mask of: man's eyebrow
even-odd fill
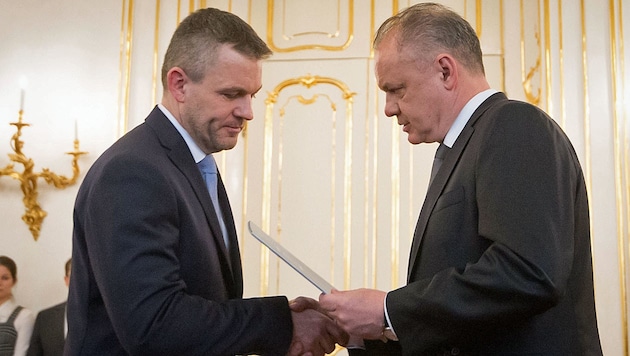
[[[242,87],[228,87],[220,89],[219,88],[218,92],[229,92],[243,94],[249,93],[249,91]],[[256,89],[253,93],[258,93],[262,88],[262,84],[260,87]]]
[[[381,90],[386,91],[384,92],[389,92],[397,90],[401,88],[403,86],[401,85],[397,85],[387,84],[387,83],[382,86],[381,85]]]

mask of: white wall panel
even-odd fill
[[[189,12],[201,6],[213,6],[236,13],[250,23],[276,51],[263,68],[263,88],[254,101],[255,116],[235,149],[217,155],[240,233],[246,296],[277,294],[317,296],[317,291],[267,252],[244,231],[247,219],[259,223],[340,288],[376,287],[385,291],[405,284],[409,245],[424,196],[435,145],[410,145],[394,119],[383,116],[384,97],[374,83],[371,43],[376,28],[392,13],[419,1],[286,0],[146,1],[121,1],[105,2],[62,0],[53,2],[0,0],[0,75],[0,148],[0,168],[8,164],[9,142],[19,106],[19,77],[28,76],[24,120],[34,125],[24,129],[25,152],[34,158],[37,168],[48,167],[61,174],[70,174],[69,157],[63,154],[71,149],[74,121],[78,120],[81,148],[90,153],[79,160],[82,172],[121,134],[142,122],[153,105],[161,99],[160,66],[175,25]],[[492,86],[519,100],[535,100],[568,132],[585,171],[591,199],[596,296],[601,336],[605,355],[628,355],[627,316],[628,224],[629,109],[628,27],[620,24],[629,18],[630,6],[623,0],[523,0],[441,0],[468,19],[481,36],[487,75]],[[62,191],[40,182],[39,199],[48,214],[36,243],[22,220],[22,195],[15,180],[0,176],[0,207],[3,236],[0,240],[0,253],[16,258],[21,275],[16,294],[21,303],[36,311],[63,299],[66,290],[60,280],[64,261],[69,257],[73,204],[78,184]],[[269,114],[265,101],[282,81],[313,75],[332,79],[354,93],[350,107],[337,86],[323,83],[309,87],[298,84],[281,90]],[[269,167],[263,165],[266,143],[271,150]],[[319,95],[311,105],[298,102],[299,95],[306,99]],[[265,134],[265,118],[274,125],[271,134]],[[523,85],[528,73],[532,73],[530,90]],[[284,111],[282,134],[279,127],[281,107]],[[336,104],[335,122],[330,104]]]

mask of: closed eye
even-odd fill
[[[395,94],[400,91],[400,90],[404,88],[402,86],[394,87],[384,86],[382,89],[385,93],[390,94]]]
[[[246,93],[243,91],[230,91],[226,92],[222,92],[221,95],[228,99],[236,99],[245,95]]]
[[[230,100],[232,100],[247,96],[249,95],[251,98],[255,98],[258,91],[251,93],[247,92],[249,91],[236,89],[237,90],[229,90],[220,92],[221,95]]]

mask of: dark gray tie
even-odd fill
[[[221,230],[226,246],[229,246],[227,229],[223,217],[218,198],[218,177],[216,163],[212,155],[207,155],[203,160],[198,163],[198,166],[201,172],[207,187],[220,224]]]
[[[431,185],[443,161],[444,156],[447,151],[448,147],[442,143],[441,142],[438,148],[437,148],[432,167],[430,179],[429,186]]]

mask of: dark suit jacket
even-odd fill
[[[287,299],[283,297],[242,299],[242,274],[236,232],[230,207],[223,184],[219,182],[219,198],[229,234],[230,250],[226,249],[207,189],[185,141],[157,106],[143,123],[120,139],[98,158],[87,174],[78,193],[74,209],[73,262],[68,303],[68,332],[65,355],[228,355],[254,353],[278,355],[286,353],[292,338],[292,321]]]
[[[403,355],[459,354],[464,355],[601,355],[594,303],[587,194],[581,168],[571,143],[559,127],[544,112],[529,104],[509,100],[500,92],[486,100],[475,112],[445,157],[441,168],[428,192],[419,216],[410,254],[407,285],[388,294],[387,310],[400,344]]]
[[[28,351],[26,356],[60,356],[63,354],[65,339],[64,331],[65,321],[66,301],[52,307],[40,311],[37,315]]]

